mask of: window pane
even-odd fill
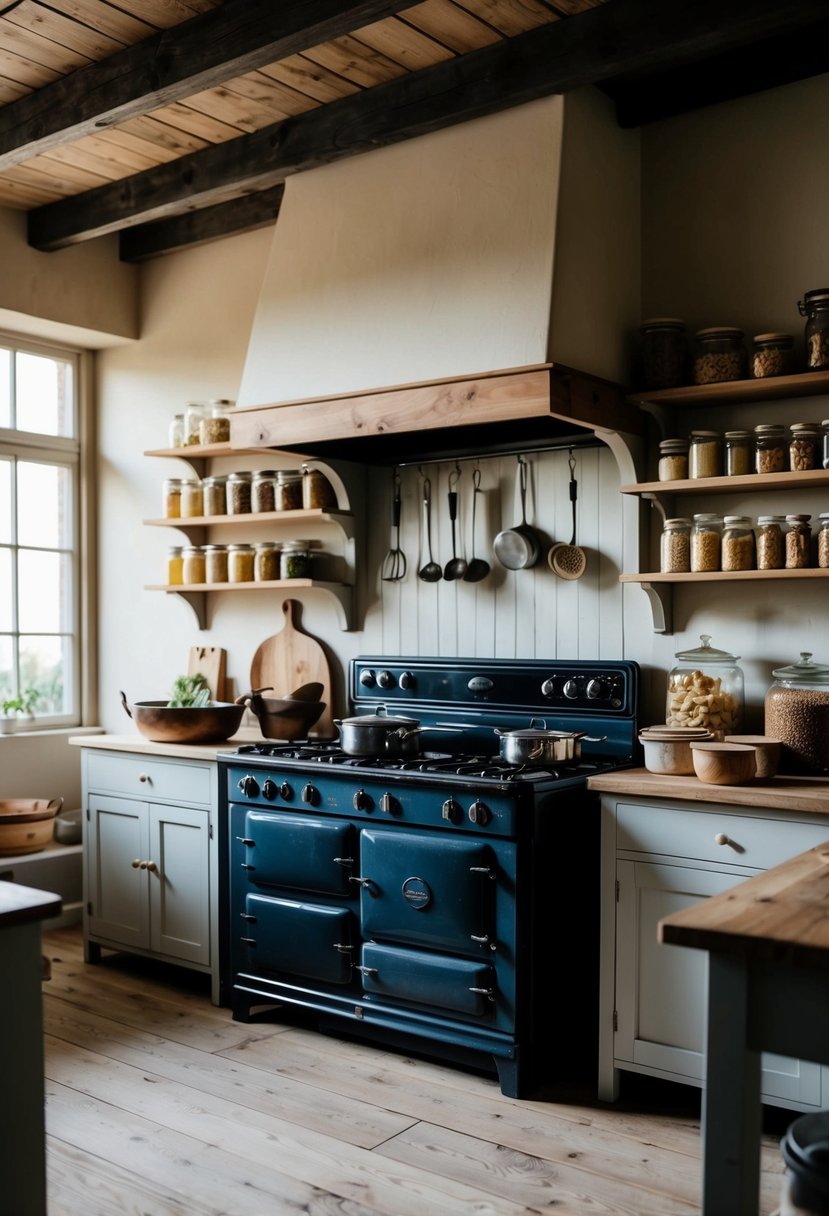
[[[12,462],[7,459],[0,458],[0,543],[9,543],[12,539],[11,490]]]
[[[11,406],[11,373],[12,359],[11,350],[0,348],[0,427],[12,427]]]
[[[20,550],[18,556],[18,584],[19,628],[21,632],[50,632],[57,633],[71,629],[71,614],[69,608],[69,562],[66,556],[56,553]]]
[[[16,358],[16,426],[20,430],[52,435],[71,436],[75,432],[72,406],[72,369],[70,364],[50,358],[17,351]]]
[[[71,687],[71,640],[66,637],[56,637],[22,636],[20,640],[20,680],[22,689],[33,688],[38,694],[34,707],[36,716],[69,713],[67,690]]]
[[[72,529],[69,509],[71,486],[69,472],[65,467],[19,461],[18,466],[18,539],[20,544],[44,547],[70,547]]]
[[[11,638],[0,636],[0,699],[10,698],[16,693],[13,663],[13,646]]]
[[[12,591],[12,554],[10,549],[0,548],[0,631],[4,632],[13,630]]]

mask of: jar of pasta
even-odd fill
[[[755,467],[758,474],[788,471],[789,466],[788,439],[786,427],[778,424],[762,424],[754,427],[755,439]]]
[[[284,543],[280,556],[280,579],[306,579],[311,577],[311,557],[307,541],[295,540]]]
[[[711,572],[720,570],[722,527],[722,519],[719,515],[711,513],[694,514],[691,532],[691,572]]]
[[[811,516],[807,514],[794,514],[786,516],[787,529],[785,537],[785,550],[786,554],[785,569],[791,569],[808,568],[811,564],[811,531],[810,522]]]
[[[785,565],[785,550],[784,539],[785,517],[767,515],[758,517],[756,538],[757,568],[761,570],[783,569]]]
[[[298,469],[278,470],[275,493],[277,510],[298,510],[302,508],[302,475]]]
[[[753,474],[755,466],[755,456],[754,437],[752,432],[748,430],[725,431],[725,475],[730,476],[741,476]]]
[[[784,333],[766,333],[753,336],[752,377],[757,378],[777,377],[791,372],[793,359],[793,335]]]
[[[721,571],[728,572],[750,570],[754,568],[755,556],[754,534],[749,516],[724,516],[721,552]]]
[[[252,544],[232,544],[228,546],[228,581],[232,583],[249,582],[254,580],[254,550]]]
[[[181,505],[182,483],[181,479],[168,479],[164,481],[163,492],[163,512],[164,518],[181,518]]]
[[[204,506],[204,513],[207,517],[227,514],[227,476],[217,475],[205,478],[202,483]]]
[[[789,461],[791,471],[805,471],[821,467],[822,457],[820,438],[820,429],[816,423],[795,423],[790,426]]]
[[[183,569],[182,546],[171,546],[168,548],[167,567],[167,574],[166,581],[167,585],[181,585],[183,582]]]
[[[261,470],[254,473],[252,481],[252,511],[258,513],[273,512],[276,508],[276,493],[277,473],[273,470]]]
[[[184,479],[181,484],[181,518],[192,518],[204,516],[204,500],[201,480],[196,479]]]
[[[228,553],[227,546],[222,544],[212,544],[204,547],[205,561],[206,582],[213,584],[222,584],[229,582],[228,571]]]
[[[720,434],[715,431],[697,430],[690,433],[689,448],[689,478],[694,479],[717,477],[722,475],[722,443]]]
[[[824,569],[829,568],[829,513],[821,513],[819,517],[819,525],[817,549],[818,551],[818,567]]]
[[[251,512],[251,496],[252,474],[248,472],[235,472],[228,475],[226,501],[228,514],[245,514]]]
[[[676,664],[669,674],[666,710],[666,721],[669,725],[706,728],[718,739],[737,732],[742,720],[744,696],[744,677],[737,661],[739,657],[711,646],[711,636],[703,634],[700,638],[702,646],[676,653]]]
[[[687,439],[674,438],[662,440],[659,445],[658,481],[670,481],[687,479],[689,471],[689,443]]]
[[[328,510],[337,506],[336,494],[331,483],[320,470],[303,465],[302,470],[302,505],[305,510],[317,509]]]
[[[254,560],[254,580],[264,582],[278,580],[280,576],[279,565],[279,548],[274,542],[260,542],[255,545]]]
[[[183,570],[183,581],[184,585],[202,584],[206,583],[206,571],[205,556],[203,550],[200,546],[191,546],[182,548]]]
[[[660,545],[660,568],[662,573],[681,573],[690,571],[690,540],[691,524],[688,518],[670,518],[665,520]]]
[[[696,332],[696,352],[693,369],[694,383],[698,385],[738,380],[744,378],[746,365],[743,330],[731,327],[711,327]]]

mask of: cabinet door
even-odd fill
[[[732,887],[740,880],[733,873],[646,862],[620,861],[616,864],[619,889],[617,912],[616,979],[617,1027],[614,1052],[618,1064],[628,1063],[700,1084],[704,1078],[704,1041],[707,1012],[708,953],[657,942],[657,923],[665,916]],[[820,1067],[815,1064],[764,1054],[762,1086],[764,1099],[820,1104]]]
[[[156,865],[144,874],[149,887],[150,915],[150,949],[187,962],[210,965],[210,872],[208,812],[181,808],[170,808],[149,804],[149,857]]]
[[[90,817],[85,838],[87,869],[87,899],[91,906],[88,923],[90,933],[127,947],[145,948],[149,946],[147,871],[133,866],[134,862],[148,859],[148,804],[128,799],[90,795],[88,802]]]

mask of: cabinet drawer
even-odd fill
[[[708,862],[766,869],[829,840],[829,823],[820,816],[808,823],[786,819],[757,818],[736,813],[733,808],[723,807],[706,811],[620,803],[617,807],[617,849],[621,852],[650,853],[696,859]],[[727,837],[727,843],[718,843],[718,837]]]
[[[179,803],[210,805],[214,770],[212,766],[157,759],[149,756],[124,753],[89,752],[87,759],[87,779],[90,792],[139,796],[144,799],[161,799]]]

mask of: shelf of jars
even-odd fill
[[[301,590],[319,591],[334,598],[339,606],[339,623],[342,630],[347,631],[353,628],[353,589],[352,585],[302,578],[276,580],[194,584],[163,584],[145,585],[145,590],[174,594],[188,603],[197,619],[200,629],[207,628],[207,601],[209,593],[218,592],[289,591],[294,592]]]
[[[228,441],[205,445],[193,444],[164,449],[146,450],[143,455],[167,459],[172,458],[180,459],[188,463],[199,478],[204,477],[211,459],[247,455],[263,456],[263,448],[242,448],[234,447]],[[279,459],[289,460],[295,463],[303,458],[294,453],[289,453],[267,448],[267,453]]]
[[[812,396],[829,395],[829,371],[815,371],[795,374],[752,379],[728,381],[702,385],[691,385],[659,390],[644,390],[627,395],[629,403],[645,406],[650,405],[683,407],[729,405],[734,405],[745,402]]]
[[[146,526],[174,528],[186,534],[193,544],[202,543],[206,529],[213,526],[247,527],[253,524],[264,524],[279,528],[294,528],[299,523],[330,524],[337,526],[350,543],[354,538],[354,517],[350,512],[325,510],[320,508],[310,508],[267,512],[249,512],[235,515],[231,514],[147,519],[143,521]]]
[[[829,469],[822,468],[795,472],[753,473],[744,475],[643,482],[621,486],[620,491],[625,494],[650,496],[655,495],[729,493],[802,489],[829,486]]]

